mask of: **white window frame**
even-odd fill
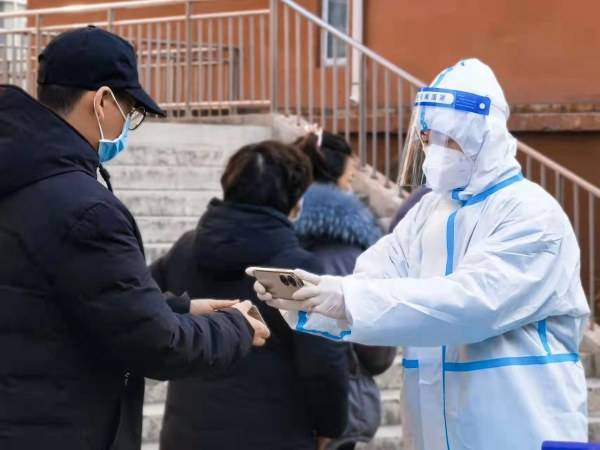
[[[322,62],[327,66],[333,66],[337,64],[338,66],[345,65],[347,61],[347,56],[335,58],[328,56],[327,40],[328,32],[322,30],[321,48]],[[321,0],[321,6],[322,12],[321,16],[324,21],[328,23],[329,10],[330,0]],[[351,0],[345,0],[347,8],[346,17],[346,30],[339,30],[347,34],[349,33],[350,25],[350,16]],[[338,39],[338,45],[345,45],[345,44]]]

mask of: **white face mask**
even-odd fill
[[[432,144],[426,147],[426,156],[423,165],[423,170],[426,176],[427,185],[434,191],[443,192],[448,192],[457,189],[466,187],[470,180],[473,170],[473,161],[461,151],[455,150],[440,145]]]

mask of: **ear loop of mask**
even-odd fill
[[[113,192],[112,184],[110,180],[110,174],[106,168],[101,164],[99,166],[99,172],[101,176],[105,182],[107,187],[110,192]],[[104,140],[104,136],[102,128],[100,124],[99,116],[96,107],[96,101],[94,101],[94,110],[99,128],[101,139]],[[107,88],[116,104],[125,121],[128,121],[120,106],[114,94],[110,88]]]
[[[124,120],[125,121],[127,121],[127,118],[122,109],[113,92],[110,88],[106,87],[104,87],[100,89],[104,89],[108,91],[112,97],[116,105]],[[94,109],[95,115],[97,119],[97,123],[99,128],[101,140],[105,139],[102,128],[100,124],[100,118],[97,110],[96,103],[96,98],[94,101]]]

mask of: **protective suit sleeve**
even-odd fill
[[[422,346],[457,345],[478,342],[550,316],[560,314],[575,314],[580,305],[573,305],[563,300],[563,296],[577,281],[579,274],[579,250],[574,236],[565,216],[553,210],[541,215],[513,209],[491,234],[469,249],[451,275],[424,279],[408,278],[357,279],[353,277],[344,279],[343,286],[347,311],[352,323],[352,333],[348,340],[373,345],[399,345]],[[362,267],[381,264],[382,252],[366,253],[361,262]]]
[[[405,217],[401,220],[392,233],[382,238],[359,257],[356,262],[354,274],[343,278],[347,280],[353,280],[360,284],[363,279],[366,284],[370,280],[388,279],[408,276],[409,270],[409,256],[411,237],[417,232],[416,219],[419,209],[423,207],[423,200],[415,206],[409,210]],[[352,328],[348,321],[331,318],[315,312],[298,314],[294,311],[284,311],[283,317],[291,328],[339,341],[343,340],[364,343],[354,338]]]

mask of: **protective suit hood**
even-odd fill
[[[460,192],[456,194],[461,200],[466,200],[493,185],[518,173],[521,169],[516,157],[517,144],[515,139],[508,130],[507,125],[509,114],[509,108],[502,89],[490,67],[476,59],[466,59],[442,71],[431,84],[431,88],[446,89],[466,92],[490,99],[489,114],[483,115],[447,108],[431,106],[424,107],[420,123],[421,127],[444,133],[459,144],[467,156],[474,160],[474,168],[469,184]]]

